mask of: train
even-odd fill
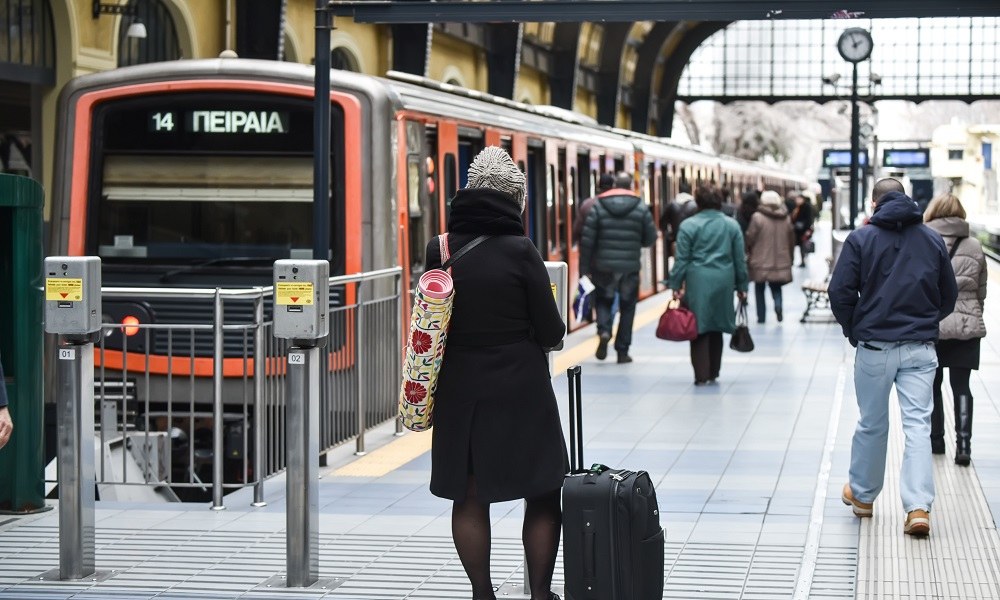
[[[52,208],[50,254],[101,256],[105,285],[245,286],[269,283],[275,259],[312,256],[312,123],[313,69],[307,65],[245,59],[183,60],[130,67],[75,78],[62,92]],[[450,199],[464,183],[470,160],[486,145],[504,146],[529,177],[525,228],[544,259],[566,261],[575,282],[578,244],[572,237],[572,222],[581,201],[594,194],[600,173],[626,171],[636,175],[636,190],[657,217],[682,184],[710,182],[733,192],[766,188],[784,192],[809,186],[804,177],[661,139],[602,126],[575,113],[527,105],[406,75],[384,78],[334,70],[332,92],[331,207],[331,275],[403,266],[406,288],[423,272],[425,243],[447,227]],[[642,296],[661,290],[662,244],[645,251]]]
[[[101,257],[103,286],[207,288],[269,286],[275,259],[313,257],[313,67],[306,65],[262,60],[224,58],[174,61],[126,67],[73,79],[60,94],[49,255],[85,255]],[[330,275],[335,276],[402,266],[402,290],[410,290],[425,267],[426,243],[447,228],[451,197],[465,184],[467,168],[478,152],[488,144],[505,148],[528,177],[525,230],[544,259],[569,263],[569,291],[576,288],[579,247],[571,232],[582,200],[594,195],[600,174],[625,171],[635,175],[635,189],[658,221],[681,184],[713,183],[736,197],[744,190],[773,189],[783,194],[810,185],[803,177],[761,164],[716,155],[705,149],[600,125],[584,116],[550,107],[528,105],[400,73],[382,77],[333,70],[331,96]],[[154,396],[157,377],[187,377],[210,394],[211,340],[205,337],[169,338],[160,330],[129,340],[123,333],[142,323],[208,323],[212,315],[209,304],[165,298],[135,302],[120,298],[104,303],[104,321],[129,327],[109,328],[100,355],[103,366],[131,373],[146,397]],[[666,240],[643,250],[639,296],[647,297],[664,289]],[[227,388],[227,403],[241,404],[239,381],[250,369],[236,334],[226,333],[223,373],[235,383]],[[351,328],[343,328],[332,349],[350,344]],[[347,301],[347,290],[330,298],[333,305]],[[569,329],[584,326],[570,315]],[[409,310],[403,301],[400,330]]]

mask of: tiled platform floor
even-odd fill
[[[961,470],[944,457],[937,460],[938,503],[934,512],[934,533],[929,540],[904,540],[892,457],[885,494],[876,503],[877,517],[862,524],[838,499],[846,475],[850,438],[857,415],[851,373],[853,353],[835,325],[796,322],[804,304],[797,282],[786,287],[786,322],[751,326],[757,349],[744,355],[726,350],[719,385],[694,388],[686,345],[656,341],[649,323],[637,331],[631,366],[584,359],[586,461],[647,469],[656,483],[667,537],[665,599],[891,598],[1000,598],[1000,564],[994,515],[1000,506],[1000,323],[1000,286],[991,283],[988,314],[994,337],[983,346],[984,367],[973,376],[976,405],[973,467]],[[429,456],[425,453],[380,477],[339,477],[332,473],[352,459],[346,450],[334,456],[321,481],[321,577],[328,581],[327,589],[293,590],[261,584],[284,572],[284,481],[279,477],[267,483],[267,507],[252,509],[247,491],[226,497],[227,511],[213,512],[201,505],[98,505],[97,569],[115,572],[103,583],[39,581],[40,574],[58,566],[57,518],[54,512],[0,524],[0,599],[69,598],[469,598],[469,587],[450,541],[450,504],[428,493]],[[510,598],[521,583],[520,502],[494,505],[494,581]],[[369,450],[393,441],[390,429],[382,428],[368,436]],[[553,385],[565,404],[565,377],[557,376]],[[655,317],[662,298],[647,303]],[[813,256],[815,276],[826,267]],[[557,566],[556,585],[562,585],[562,566]],[[897,431],[893,451],[899,453]]]

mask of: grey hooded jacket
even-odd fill
[[[601,194],[586,219],[580,246],[580,273],[602,272],[619,273],[637,273],[641,267],[640,260],[641,248],[650,246],[655,242],[657,234],[650,210],[641,199],[626,190],[616,189]]]
[[[980,242],[973,237],[969,237],[970,230],[968,222],[959,217],[945,217],[926,222],[927,226],[941,234],[950,252],[957,240],[962,239],[951,261],[955,273],[958,290],[958,297],[954,311],[940,322],[939,339],[965,340],[985,337],[986,329],[983,314],[987,289],[988,273],[984,254]]]

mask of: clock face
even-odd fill
[[[855,63],[863,61],[869,57],[873,47],[873,41],[869,32],[860,28],[851,28],[844,31],[838,41],[838,49],[841,55],[845,60]]]

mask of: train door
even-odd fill
[[[453,122],[439,121],[436,132],[436,145],[437,165],[438,231],[446,231],[451,201],[459,187],[459,178],[458,155],[459,150],[458,137],[458,126]]]
[[[635,170],[635,175],[637,187],[637,193],[652,217],[655,225],[656,206],[657,202],[655,184],[655,165],[651,161],[646,168],[646,160],[640,154]],[[655,292],[655,286],[658,256],[656,243],[641,250],[639,282],[639,298],[649,296]]]
[[[545,213],[546,221],[547,241],[546,250],[543,254],[549,261],[565,261],[567,257],[566,238],[564,227],[566,216],[566,194],[564,180],[565,149],[560,149],[555,141],[547,140],[545,144],[545,153],[546,207]]]
[[[545,146],[543,141],[533,138],[527,140],[526,177],[527,181],[526,220],[526,233],[533,242],[541,255],[547,257],[548,243],[545,214],[547,209],[547,201],[549,190],[546,165]]]
[[[424,128],[414,121],[406,121],[402,128],[400,139],[405,139],[405,145],[401,144],[401,158],[399,168],[399,197],[406,200],[400,203],[400,230],[401,258],[399,264],[404,266],[404,277],[409,276],[413,282],[426,270],[426,245],[437,234],[440,220],[440,212],[436,194],[436,162],[428,145]]]

